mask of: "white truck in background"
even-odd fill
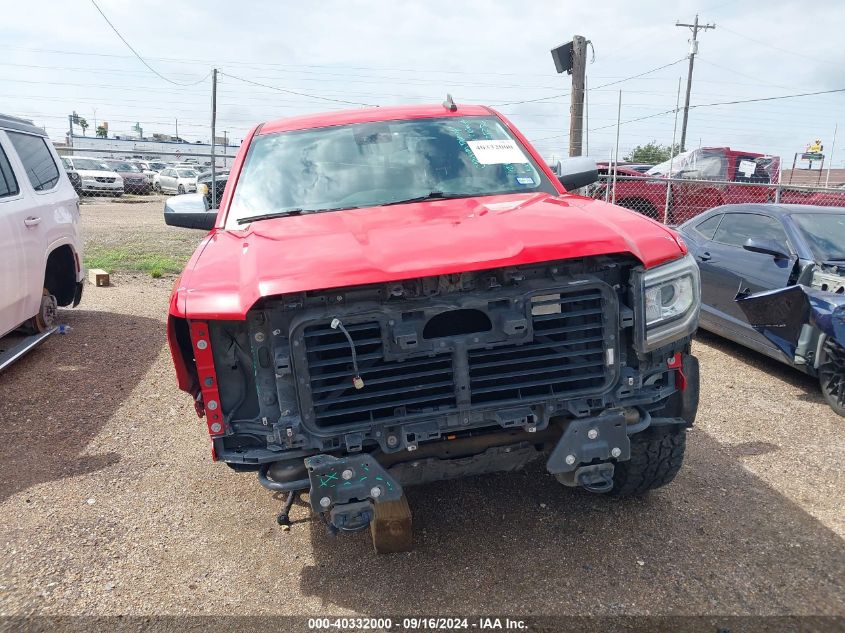
[[[57,306],[78,305],[83,289],[82,248],[79,200],[57,154],[45,132],[26,120],[0,114],[0,371],[40,343],[56,330]]]

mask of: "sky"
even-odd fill
[[[700,33],[692,91],[687,147],[722,146],[783,156],[784,167],[813,140],[820,137],[835,167],[845,167],[845,92],[744,104],[709,106],[705,104],[845,88],[845,49],[841,42],[845,3],[837,0],[746,2],[711,0],[653,1],[628,2],[457,0],[323,0],[319,3],[246,0],[97,0],[101,9],[127,41],[162,78],[147,68],[113,32],[90,0],[4,0],[3,23],[0,27],[0,112],[30,118],[57,140],[64,139],[68,114],[75,111],[91,124],[108,121],[111,134],[128,133],[137,121],[147,137],[156,132],[179,135],[191,141],[210,140],[211,68],[219,69],[217,130],[238,141],[254,123],[293,115],[373,105],[441,102],[449,91],[457,102],[491,105],[510,118],[549,161],[567,156],[571,76],[556,73],[549,50],[579,34],[590,40],[595,59],[588,65],[588,155],[607,160],[615,148],[619,90],[622,100],[619,155],[652,140],[668,145],[672,142],[679,82],[685,90],[690,32],[675,21],[715,23],[716,29]],[[666,65],[664,69],[625,81],[618,81]],[[840,126],[836,149],[832,148],[836,124]]]

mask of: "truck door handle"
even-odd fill
[[[41,217],[29,216],[24,220],[24,224],[28,227],[32,227],[38,225],[41,221]]]
[[[708,252],[704,252],[700,254],[699,253],[698,257],[700,261],[709,261],[711,258],[711,254]]]

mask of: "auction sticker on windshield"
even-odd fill
[[[507,139],[503,140],[470,140],[465,141],[481,164],[501,164],[526,163],[530,162],[513,140]]]

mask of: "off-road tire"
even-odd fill
[[[822,347],[819,359],[818,377],[822,394],[828,405],[839,415],[845,417],[845,348],[828,337]]]
[[[678,473],[683,463],[686,441],[686,429],[682,427],[648,429],[631,437],[631,460],[616,463],[613,478],[614,485],[608,495],[624,497],[638,495],[670,483]]]

